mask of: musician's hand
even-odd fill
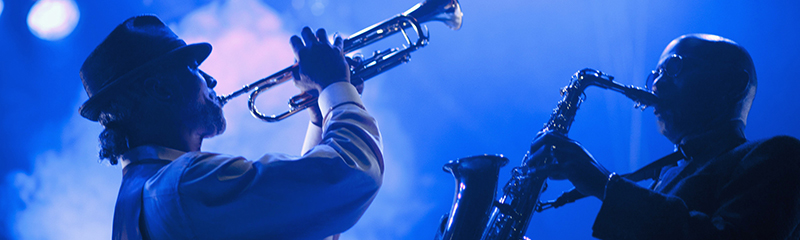
[[[539,134],[532,144],[532,149],[535,149],[534,157],[555,157],[557,163],[548,169],[550,179],[559,180],[567,179],[583,194],[589,196],[594,196],[602,200],[604,197],[605,188],[610,172],[601,165],[592,157],[590,153],[577,142],[555,133],[549,132]]]
[[[356,88],[359,95],[361,95],[363,92],[364,87],[364,83],[362,82],[361,84],[355,85]]]
[[[350,69],[344,57],[342,48],[344,43],[340,36],[335,38],[333,45],[329,42],[327,35],[324,29],[318,29],[315,36],[310,27],[305,27],[301,32],[302,38],[295,35],[290,38],[299,66],[299,72],[293,72],[295,81],[295,85],[303,91],[317,90],[317,93],[322,91],[326,87],[335,82],[346,81],[350,81]]]
[[[350,81],[356,88],[359,95],[363,94],[364,85],[364,81],[360,79],[356,78],[351,78]],[[354,59],[349,57],[345,57],[346,61],[347,62],[349,66],[359,66],[360,63],[361,65],[361,59]]]

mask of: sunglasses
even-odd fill
[[[653,91],[653,85],[656,79],[663,76],[667,76],[671,78],[676,78],[681,72],[683,68],[683,63],[684,59],[681,55],[673,54],[667,58],[656,70],[652,70],[651,73],[647,76],[646,83],[646,89]]]

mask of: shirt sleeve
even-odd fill
[[[795,229],[800,223],[800,177],[796,176],[800,168],[800,142],[793,138],[773,138],[756,147],[745,155],[732,169],[727,177],[714,175],[700,176],[708,181],[719,181],[720,189],[710,189],[712,198],[694,199],[713,206],[710,210],[700,210],[687,203],[684,199],[671,195],[659,193],[641,187],[625,179],[609,182],[606,188],[606,195],[593,227],[595,237],[603,239],[794,239],[798,237]]]
[[[284,154],[267,154],[254,162],[238,157],[210,154],[200,154],[186,169],[180,181],[179,189],[180,201],[196,235],[210,238],[243,239],[319,239],[345,231],[354,225],[373,200],[382,182],[383,167],[382,144],[376,121],[365,110],[356,90],[350,83],[333,83],[321,92],[319,102],[324,117],[322,130],[316,138],[306,142],[302,156],[292,156]]]
[[[319,126],[314,125],[312,122],[309,122],[304,141],[302,149],[301,154],[304,154],[311,150],[314,146],[318,145],[322,140],[322,128]]]

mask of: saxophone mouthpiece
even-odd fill
[[[627,90],[623,93],[629,98],[635,102],[634,108],[643,110],[650,106],[654,106],[658,105],[659,99],[656,95],[651,92],[646,90],[639,87],[632,86],[628,86]]]

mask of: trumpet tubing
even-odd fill
[[[376,52],[370,57],[366,59],[357,58],[353,59],[356,64],[350,66],[351,74],[351,82],[358,84],[371,78],[385,71],[410,60],[410,53],[427,45],[428,41],[427,29],[420,23],[431,21],[441,21],[454,30],[460,29],[463,15],[457,0],[430,0],[417,4],[408,10],[394,17],[366,28],[357,32],[343,41],[343,52],[347,54],[398,33],[403,34],[406,44],[401,48],[391,48],[384,51]],[[263,92],[275,86],[293,79],[292,73],[299,66],[295,64],[264,78],[244,86],[240,89],[228,95],[218,97],[219,102],[224,105],[231,99],[250,92],[248,107],[253,116],[267,122],[274,122],[282,120],[316,104],[317,96],[306,92],[296,95],[289,100],[290,111],[275,115],[267,115],[259,112],[255,104],[255,99]],[[405,29],[410,29],[416,33],[417,39],[413,41]]]

